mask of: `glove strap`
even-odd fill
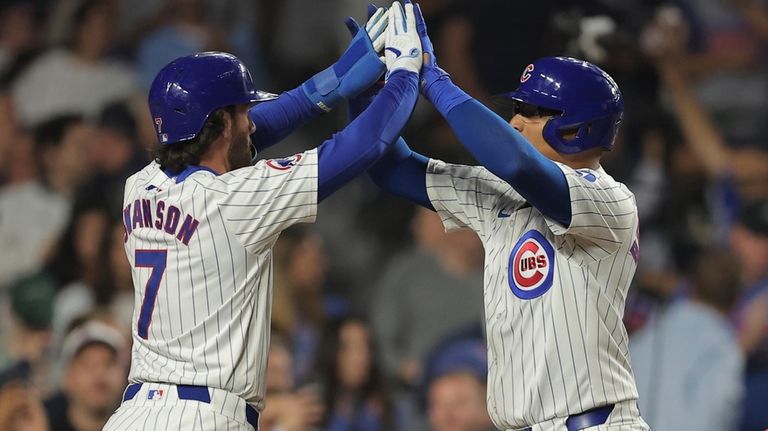
[[[334,106],[341,101],[342,97],[339,95],[337,90],[340,84],[340,80],[334,71],[333,67],[329,67],[315,75],[301,85],[303,91],[310,101],[322,110],[326,112],[331,111]]]

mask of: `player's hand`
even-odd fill
[[[380,56],[380,60],[385,63],[383,51],[385,43],[386,31],[389,20],[389,15],[387,9],[382,7],[378,8],[372,3],[368,5],[368,20],[366,24],[365,29],[372,42],[374,49]],[[368,107],[383,86],[383,81],[379,80],[367,89],[364,90],[359,94],[348,99],[349,109],[349,122],[354,119]],[[354,28],[348,25],[351,33]]]
[[[365,26],[365,30],[372,43],[373,48],[376,53],[382,54],[380,59],[384,64],[383,51],[385,43],[386,31],[389,22],[388,17],[387,8],[381,7],[377,7],[372,3],[367,6],[368,19]],[[345,22],[353,38],[355,37],[361,28],[352,17],[348,17]]]
[[[316,106],[325,111],[329,111],[341,101],[355,96],[375,83],[382,75],[386,69],[384,63],[380,58],[374,43],[383,47],[387,12],[383,8],[372,11],[369,6],[369,18],[366,28],[360,27],[354,19],[350,17],[345,20],[346,25],[353,37],[348,47],[335,64],[319,73],[303,83],[301,87],[305,94]],[[374,38],[369,37],[369,29],[371,34]]]
[[[420,72],[422,65],[422,45],[416,27],[414,7],[410,0],[405,0],[405,6],[396,1],[392,5],[389,12],[389,24],[386,31],[385,48],[385,55],[387,70],[387,76],[397,70],[405,70],[416,73]]]
[[[437,64],[433,46],[427,32],[426,24],[418,4],[417,3],[415,10],[416,27],[421,41],[423,52],[423,66],[420,78],[420,87],[422,94],[429,98],[428,94],[433,85],[440,80],[446,80],[450,78],[447,72],[440,68]]]

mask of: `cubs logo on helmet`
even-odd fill
[[[546,142],[557,151],[564,154],[572,154],[595,148],[612,149],[623,114],[623,98],[615,81],[605,72],[595,65],[585,61],[566,57],[546,57],[537,60],[525,68],[520,78],[518,88],[514,91],[498,95],[493,98],[502,101],[517,101],[560,112],[545,123],[542,134]]]
[[[531,72],[533,72],[535,67],[534,68],[534,64],[529,64],[524,70],[520,78],[520,82],[523,83],[527,81],[531,78]]]
[[[529,300],[540,296],[547,292],[553,285],[554,267],[555,263],[554,256],[554,249],[548,240],[538,230],[528,230],[518,241],[514,247],[509,259],[508,277],[511,290],[518,298]]]

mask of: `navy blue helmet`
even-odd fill
[[[568,154],[577,153],[593,148],[604,148],[611,151],[623,114],[623,99],[618,87],[612,78],[600,68],[586,61],[565,57],[548,57],[542,58],[527,66],[521,75],[519,87],[514,91],[496,96],[501,99],[513,100],[560,113],[549,119],[543,130],[543,136],[546,142],[558,152]]]
[[[250,104],[275,99],[277,95],[257,90],[254,85],[250,73],[242,61],[233,55],[221,52],[204,52],[178,58],[167,65],[157,74],[150,88],[148,102],[160,144],[172,144],[195,138],[201,131],[209,115],[215,110],[229,105]]]

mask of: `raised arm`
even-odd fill
[[[379,79],[385,70],[385,65],[376,53],[384,47],[384,34],[388,16],[384,8],[369,7],[369,19],[364,29],[360,27],[351,16],[345,22],[353,38],[346,50],[336,63],[315,75],[296,88],[282,94],[274,101],[255,105],[248,114],[257,128],[252,136],[254,144],[259,152],[279,142],[295,130],[319,115],[332,109],[342,101],[357,95]]]
[[[415,21],[412,4],[407,0],[404,7],[397,2],[393,3],[392,10],[389,16],[389,26],[386,32],[386,60],[388,72],[388,81],[369,107],[343,130],[321,145],[318,150],[319,154],[319,199],[322,200],[353,178],[372,166],[398,137],[410,116],[418,96],[418,73],[421,67],[421,43],[415,29]]]
[[[417,24],[425,54],[425,62],[421,79],[421,92],[436,108],[447,121],[461,142],[479,162],[495,175],[509,184],[532,205],[548,216],[566,226],[571,223],[571,208],[568,184],[562,170],[553,162],[540,153],[518,132],[499,116],[471,97],[452,82],[449,75],[437,65],[431,43],[427,34],[425,24],[418,6],[416,10]]]
[[[399,137],[393,145],[389,146],[383,155],[368,171],[370,177],[376,185],[390,193],[432,210],[434,210],[427,193],[426,184],[426,173],[428,158],[411,150],[402,137]],[[382,83],[378,83],[356,97],[349,99],[349,114],[350,122],[354,120],[368,107],[380,90]]]

